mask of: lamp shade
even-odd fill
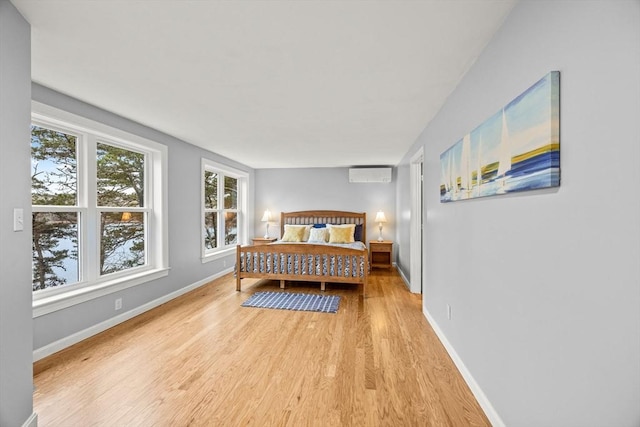
[[[266,210],[263,215],[262,219],[261,220],[262,222],[266,222],[271,221],[271,214],[269,210]]]
[[[378,223],[386,223],[387,221],[385,215],[383,211],[378,211],[375,218],[375,222]]]

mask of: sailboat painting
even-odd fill
[[[460,140],[440,156],[441,172],[440,197],[441,203],[543,188],[560,186],[559,84],[560,76],[558,71],[552,71]]]

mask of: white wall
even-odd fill
[[[424,308],[507,426],[640,426],[640,190],[640,1],[615,1],[520,1],[506,22],[401,163],[405,164],[418,147],[425,148],[425,281]],[[443,204],[439,202],[440,154],[552,69],[561,71],[561,188]],[[452,320],[446,318],[446,304],[452,306]]]
[[[36,422],[32,402],[33,385],[31,356],[32,348],[31,287],[30,174],[29,128],[30,118],[30,27],[9,1],[0,0],[0,246],[0,426],[21,426]],[[23,208],[25,230],[13,232],[13,208]]]
[[[269,209],[278,220],[271,224],[270,235],[278,238],[280,229],[280,212],[324,209],[362,212],[367,212],[367,240],[377,239],[379,234],[378,226],[374,221],[377,210],[383,210],[388,221],[383,227],[383,239],[394,240],[397,220],[395,216],[395,169],[393,172],[392,183],[348,183],[348,168],[292,168],[290,169],[256,169],[255,174],[255,188],[256,192],[255,207],[255,222],[254,235],[261,237],[265,234],[265,225],[260,220],[265,209]]]

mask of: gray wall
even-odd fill
[[[425,287],[423,308],[447,340],[507,426],[640,426],[640,234],[640,167],[640,1],[523,1],[517,5],[489,45],[403,160],[404,165],[421,145],[425,150]],[[552,69],[561,71],[561,155],[562,183],[559,189],[444,204],[439,203],[440,154]],[[399,212],[407,209],[408,200],[400,196]],[[446,317],[446,304],[452,306],[452,320]]]
[[[0,226],[0,426],[20,426],[28,422],[34,422],[32,400],[33,387],[32,376],[31,258],[30,205],[30,153],[29,149],[30,97],[30,27],[9,1],[0,0]],[[25,231],[13,232],[13,208],[24,209]]]
[[[395,214],[398,219],[398,226],[396,230],[396,255],[397,268],[409,283],[411,279],[410,262],[410,246],[411,232],[410,228],[411,212],[410,173],[410,167],[408,162],[403,162],[397,168],[396,195],[397,202]]]
[[[34,318],[34,350],[113,318],[116,315],[134,309],[233,267],[234,255],[203,264],[200,251],[201,169],[201,158],[205,157],[250,173],[250,184],[253,180],[253,172],[250,168],[143,126],[38,85],[33,84],[33,99],[61,109],[149,139],[168,146],[169,256],[170,271],[168,276],[59,311]],[[114,307],[114,298],[123,298],[123,310],[116,313]],[[249,212],[253,212],[253,191],[249,195]],[[248,217],[250,225],[254,218]]]
[[[254,235],[260,237],[265,235],[265,223],[259,222],[265,210],[269,209],[277,220],[270,225],[270,236],[279,237],[280,212],[321,209],[366,212],[367,216],[367,240],[377,239],[379,234],[378,226],[373,221],[378,210],[383,210],[388,221],[383,227],[383,238],[392,241],[395,237],[396,221],[395,212],[395,171],[393,172],[392,183],[348,183],[348,168],[294,168],[290,169],[256,169],[255,174],[255,222]]]

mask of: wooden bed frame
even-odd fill
[[[286,281],[297,281],[320,282],[322,292],[326,289],[326,283],[347,283],[362,284],[364,297],[369,271],[368,249],[362,250],[318,244],[274,244],[272,245],[238,245],[236,257],[236,290],[241,292],[241,279],[246,278],[255,278],[275,280],[280,280],[280,287],[284,289]],[[315,210],[313,211],[283,212],[281,216],[280,229],[283,236],[285,224],[296,225],[323,224],[351,224],[362,225],[362,235],[360,240],[366,245],[366,213],[325,210]],[[331,259],[340,260],[343,266],[356,260],[364,266],[362,275],[352,276],[339,275],[337,267],[333,275],[331,271],[324,271],[319,265],[323,260]],[[260,259],[269,260],[270,266],[276,266],[284,256],[296,266],[298,272],[302,271],[306,273],[297,273],[273,272],[274,268],[269,272],[262,272],[256,264]]]

